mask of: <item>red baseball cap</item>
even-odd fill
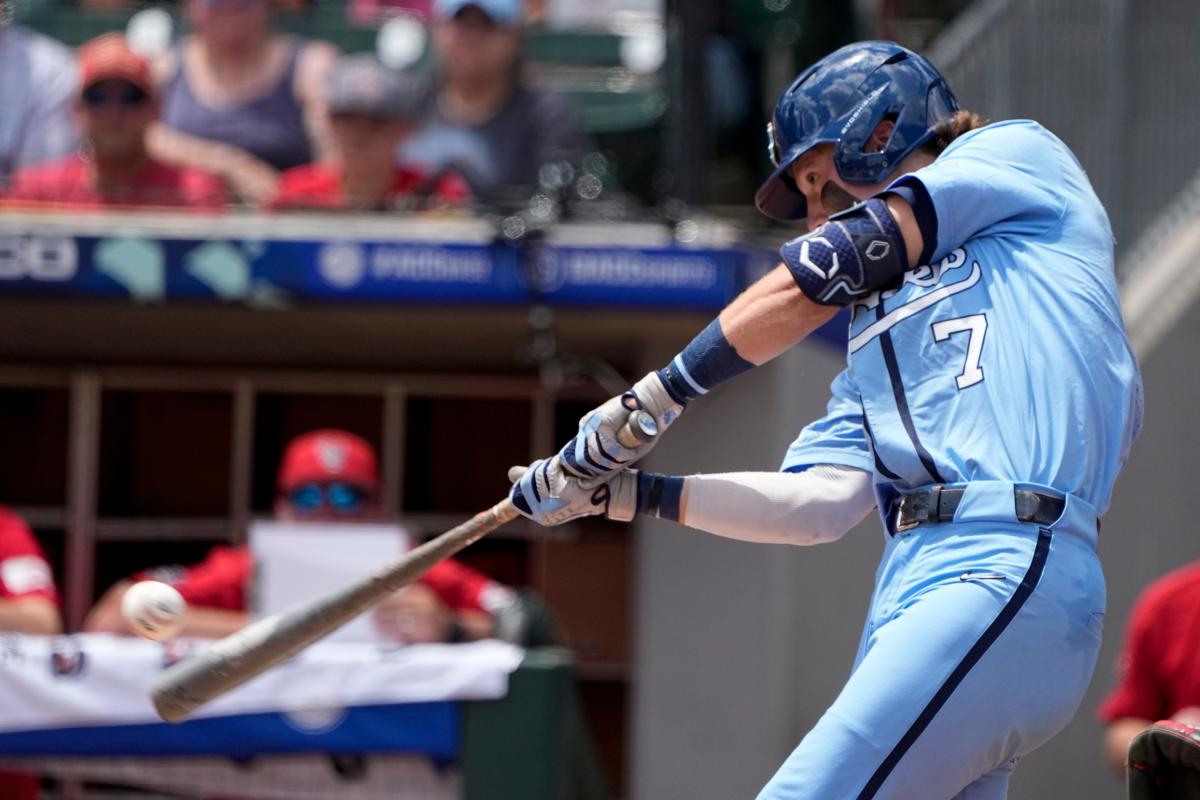
[[[149,94],[155,93],[148,62],[131,50],[124,36],[118,33],[107,33],[91,40],[81,46],[78,55],[80,75],[80,88],[84,89],[102,80],[122,80],[134,85]]]
[[[374,492],[378,490],[379,478],[376,455],[372,446],[362,438],[346,431],[334,429],[323,429],[301,435],[290,442],[284,453],[277,479],[279,491],[287,492],[304,483],[337,481],[351,483]]]

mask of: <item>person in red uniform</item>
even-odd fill
[[[0,507],[0,631],[50,635],[61,633],[62,625],[52,572],[42,550],[24,520],[9,509]],[[40,795],[40,782],[38,776],[0,771],[0,797],[10,800],[36,800]]]
[[[286,449],[278,475],[275,517],[280,520],[326,522],[377,521],[381,518],[378,503],[379,478],[376,456],[368,442],[350,433],[331,429],[311,432],[294,439]],[[389,638],[408,643],[453,642],[481,639],[494,635],[493,616],[514,601],[513,591],[459,562],[447,559],[433,567],[418,581],[381,602],[373,611],[376,626]],[[90,612],[84,628],[93,632],[130,633],[120,611],[121,597],[133,581],[151,579],[167,582],[180,591],[189,606],[182,635],[220,637],[238,630],[248,622],[247,597],[254,571],[254,559],[248,547],[216,546],[201,563],[190,567],[165,567],[143,572],[113,586]]]
[[[397,164],[396,149],[411,132],[421,104],[422,89],[415,79],[389,69],[369,55],[352,55],[339,60],[329,78],[327,105],[333,148],[331,159],[289,169],[280,176],[278,194],[270,204],[273,209],[336,209],[377,210],[447,208],[463,206],[471,195],[465,181],[452,171],[429,175],[414,167]]]
[[[1169,719],[1192,726],[1200,726],[1200,667],[1196,656],[1200,651],[1200,562],[1195,562],[1162,577],[1149,585],[1138,599],[1129,623],[1119,663],[1119,677],[1117,685],[1101,706],[1098,717],[1106,724],[1105,753],[1110,766],[1120,775],[1124,775],[1126,757],[1131,740],[1155,721]]]
[[[181,207],[212,210],[227,205],[229,196],[220,178],[193,168],[168,165],[151,157],[146,150],[146,134],[159,117],[159,102],[147,62],[131,51],[122,34],[102,34],[81,47],[79,54],[79,90],[72,114],[83,146],[67,157],[37,164],[17,172],[4,199],[8,205],[62,206],[72,208],[149,207]]]

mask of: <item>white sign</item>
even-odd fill
[[[398,525],[351,523],[264,522],[253,523],[249,533],[249,543],[255,559],[256,572],[252,594],[251,611],[255,619],[268,616],[343,587],[394,559],[407,550],[410,542],[407,532]],[[367,612],[333,633],[327,639],[334,642],[384,642]]]

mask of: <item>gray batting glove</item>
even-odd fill
[[[616,474],[607,483],[585,488],[581,480],[564,472],[559,457],[538,461],[529,466],[513,466],[507,473],[513,483],[509,499],[521,514],[544,526],[553,526],[583,517],[605,515],[608,519],[627,522],[633,520],[637,510],[637,469]]]
[[[581,486],[595,488],[646,455],[654,446],[661,435],[684,411],[685,405],[675,400],[667,391],[657,372],[651,372],[620,396],[612,398],[580,419],[579,432],[563,448],[559,454],[563,467],[581,480]],[[658,426],[658,436],[635,448],[626,448],[617,441],[617,431],[626,424],[631,412],[640,409],[651,414]]]

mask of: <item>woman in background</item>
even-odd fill
[[[151,139],[153,151],[164,160],[193,166],[221,175],[245,203],[260,204],[274,196],[280,171],[312,161],[326,150],[327,137],[324,121],[324,85],[328,72],[338,55],[336,48],[326,42],[312,42],[272,30],[269,0],[186,0],[186,12],[192,33],[155,65],[162,88],[162,122]]]

